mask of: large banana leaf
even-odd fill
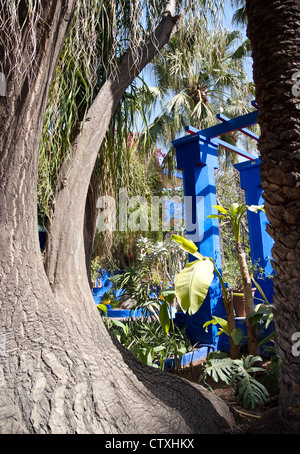
[[[175,292],[181,307],[184,312],[187,312],[191,315],[197,312],[201,306],[207,294],[210,285],[214,276],[214,266],[211,260],[208,258],[203,260],[198,260],[194,262],[187,264],[185,268],[180,273],[175,276]]]

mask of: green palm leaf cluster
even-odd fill
[[[233,16],[232,20],[233,24],[239,26],[239,25],[244,26],[248,25],[247,24],[246,4],[245,0],[231,0],[231,5],[236,8],[237,8]]]
[[[152,102],[160,103],[162,108],[161,112],[153,121],[146,132],[150,141],[160,141],[167,149],[171,149],[171,141],[183,131],[188,123],[200,130],[216,124],[216,114],[222,112],[230,118],[250,112],[250,101],[254,96],[254,86],[247,78],[244,66],[244,60],[250,50],[249,40],[242,42],[242,33],[238,31],[230,31],[218,28],[211,30],[203,19],[195,18],[187,22],[155,59],[152,66],[153,73],[156,81],[156,87],[152,88]],[[238,138],[237,134],[228,134],[222,138],[235,145]],[[173,156],[169,156],[170,162],[172,162]]]

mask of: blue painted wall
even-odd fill
[[[192,135],[172,142],[176,150],[177,168],[183,172],[185,215],[185,222],[187,238],[192,240],[197,246],[201,254],[213,258],[217,267],[221,272],[221,260],[219,230],[218,219],[208,219],[207,216],[213,213],[212,205],[217,205],[216,197],[215,170],[218,166],[217,145],[199,135]],[[219,281],[216,276],[211,285],[207,296],[200,310],[192,316],[177,315],[177,323],[183,323],[187,334],[193,344],[210,345],[218,346],[217,327],[213,325],[209,326],[207,332],[203,329],[203,324],[212,319],[212,315],[227,317],[222,297],[222,293]],[[196,260],[193,256],[189,256],[190,261]]]
[[[215,175],[214,170],[218,167],[217,142],[209,140],[208,133],[204,138],[200,132],[172,141],[176,150],[177,168],[182,171],[183,176],[185,203],[185,218],[187,238],[192,240],[197,246],[201,254],[213,258],[218,269],[222,273],[221,266],[220,241],[218,219],[207,219],[207,215],[217,213],[211,206],[217,204],[216,195]],[[212,319],[213,315],[226,318],[226,314],[219,280],[215,278],[210,288],[207,296],[200,310],[192,316],[178,314],[176,320],[179,325],[186,327],[187,334],[193,343],[212,345],[217,349],[227,349],[225,335],[217,336],[218,328],[210,325],[207,333],[203,328],[203,324]],[[272,271],[269,259],[271,256],[272,240],[266,231],[267,217],[262,211],[257,214],[248,211],[249,234],[252,260],[253,264],[257,262],[264,269],[266,276],[271,275]],[[259,205],[263,204],[260,176],[260,160],[253,160],[241,163],[235,166],[239,170],[241,177],[241,186],[245,191],[246,205]],[[271,302],[273,291],[273,284],[270,279],[258,280],[267,297]],[[257,114],[253,114],[250,119],[255,120]],[[189,260],[194,261],[194,257],[190,255]],[[255,296],[261,298],[257,291]]]
[[[254,276],[258,283],[262,288],[270,303],[273,295],[273,283],[271,278],[273,274],[273,270],[270,262],[272,249],[274,241],[267,232],[266,229],[268,222],[265,212],[260,211],[257,213],[247,211],[251,257],[253,266],[257,263],[264,271],[265,279],[259,279],[259,273],[256,273]],[[240,173],[240,179],[241,187],[245,192],[245,198],[247,206],[254,205],[260,205],[264,204],[264,200],[262,196],[263,191],[262,189],[260,175],[260,158],[253,161],[247,161],[239,163],[234,166]],[[257,290],[254,297],[258,298],[262,298]]]

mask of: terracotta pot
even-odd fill
[[[246,317],[245,300],[244,295],[241,290],[230,290],[229,292],[229,296],[231,297],[236,318],[237,317]],[[255,292],[256,288],[253,288],[252,291],[253,297]]]

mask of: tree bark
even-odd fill
[[[280,407],[283,420],[291,427],[299,428],[300,424],[297,408],[300,404],[300,360],[299,351],[293,345],[295,334],[300,332],[300,202],[300,159],[299,146],[300,140],[299,89],[295,82],[299,81],[300,59],[300,4],[298,0],[267,0],[263,2],[256,0],[247,0],[248,34],[252,44],[254,65],[254,78],[256,89],[256,100],[259,106],[258,122],[261,128],[259,147],[262,161],[261,168],[261,178],[264,195],[266,213],[269,221],[268,231],[275,241],[272,253],[273,260],[272,264],[276,274],[274,278],[274,311],[276,330],[276,347],[281,358],[280,397]]]
[[[80,291],[53,292],[45,273],[39,247],[37,228],[37,181],[38,159],[44,114],[53,72],[72,16],[74,2],[54,0],[42,3],[42,13],[37,36],[38,50],[30,87],[27,78],[18,80],[12,75],[7,84],[7,97],[0,97],[0,195],[1,199],[0,228],[0,433],[218,433],[229,428],[233,421],[228,407],[219,399],[200,387],[142,364],[113,340],[106,329],[91,296],[86,273],[82,281],[72,280],[71,274],[63,273],[64,280],[54,273],[54,282],[65,283],[67,275],[70,280],[69,289],[75,284]],[[85,266],[82,244],[65,252],[68,272],[68,252],[72,262],[77,251]],[[82,195],[78,201],[82,219],[85,206]],[[64,218],[65,223],[76,222],[77,210],[71,213],[74,219]],[[24,50],[29,34],[24,26]],[[86,164],[81,156],[78,166]],[[91,167],[91,159],[87,158],[87,168]],[[89,180],[81,166],[80,172]],[[92,109],[93,118],[98,113]],[[63,272],[59,266],[56,271]]]
[[[91,269],[91,265],[93,250],[94,241],[97,229],[96,221],[97,217],[98,210],[96,205],[97,203],[97,199],[99,196],[99,191],[97,187],[98,180],[93,172],[88,190],[85,208],[84,221],[84,240],[85,258],[87,275],[89,282],[90,288],[92,289]]]
[[[247,329],[248,354],[255,356],[259,354],[258,344],[257,339],[257,333],[256,326],[252,324],[252,317],[248,317],[255,312],[253,292],[252,294],[252,282],[248,267],[247,265],[246,254],[244,250],[240,241],[236,243],[237,256],[242,278],[244,295],[245,301],[245,310],[247,318],[246,323]]]

